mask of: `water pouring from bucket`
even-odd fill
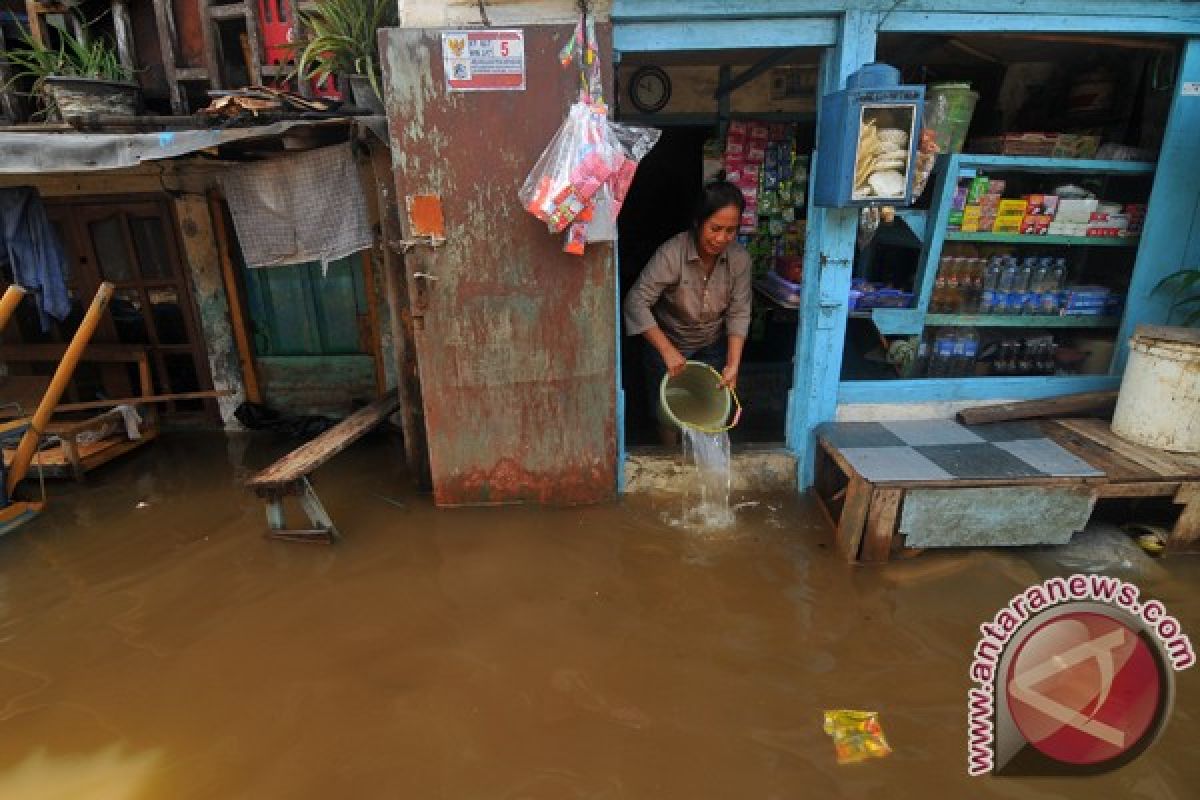
[[[674,377],[665,375],[660,385],[659,417],[662,421],[678,426],[682,432],[684,458],[696,464],[698,497],[692,497],[690,492],[685,494],[682,524],[703,529],[725,528],[733,524],[734,516],[729,503],[731,480],[731,463],[728,433],[739,422],[742,409],[735,390],[723,384],[721,374],[704,362],[688,361],[680,374]]]
[[[662,421],[679,426],[683,431],[693,430],[709,434],[724,433],[736,426],[740,418],[742,408],[734,390],[723,385],[721,374],[709,365],[698,361],[688,361],[683,371],[675,377],[665,375],[660,385],[660,401],[659,410]],[[728,422],[731,409],[735,409],[732,420]]]

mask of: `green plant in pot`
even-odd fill
[[[42,98],[47,113],[63,118],[94,113],[105,115],[133,115],[139,112],[140,88],[132,80],[132,71],[122,65],[114,46],[104,37],[96,37],[89,42],[79,38],[57,25],[53,25],[54,33],[59,42],[58,47],[51,47],[36,40],[28,31],[22,30],[20,46],[7,52],[6,57],[14,72],[11,83],[23,80],[32,81],[31,93]]]
[[[333,75],[348,75],[356,104],[382,113],[377,29],[397,25],[398,19],[396,0],[323,0],[311,11],[300,13],[306,37],[298,46],[297,74],[304,80],[314,79],[323,85]]]
[[[1180,269],[1165,278],[1155,287],[1155,292],[1171,293],[1175,298],[1171,306],[1169,319],[1173,320],[1178,317],[1181,325],[1188,327],[1200,327],[1200,268]]]

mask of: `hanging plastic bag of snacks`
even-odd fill
[[[633,179],[638,163],[658,140],[661,132],[654,129],[619,125],[609,121],[607,107],[602,99],[593,21],[585,15],[576,27],[575,34],[563,49],[560,58],[565,67],[578,55],[582,88],[579,101],[571,106],[565,120],[530,172],[518,193],[523,206],[555,233],[566,232],[565,252],[581,255],[587,242],[615,241],[617,216]]]

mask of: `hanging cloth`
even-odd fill
[[[372,246],[373,237],[367,214],[366,202],[350,143],[312,150],[231,169],[221,180],[245,262],[249,267],[267,267],[319,261],[324,269],[328,263]]]
[[[51,318],[61,321],[70,313],[71,305],[67,284],[68,267],[62,246],[55,230],[49,221],[37,189],[33,187],[0,188],[0,259],[9,265],[14,281],[33,294],[43,331],[49,331]]]

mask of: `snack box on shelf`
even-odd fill
[[[1072,134],[1037,132],[1011,133],[1000,136],[978,138],[971,141],[970,150],[975,153],[1023,156],[1037,156],[1071,158],[1093,158],[1099,148],[1101,137]]]

